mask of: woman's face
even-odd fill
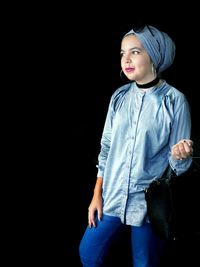
[[[147,83],[151,81],[155,78],[155,74],[153,73],[152,66],[152,62],[149,56],[145,50],[142,46],[141,42],[139,40],[135,35],[131,34],[123,38],[121,45],[121,66],[122,70],[129,80],[135,80],[137,83],[142,84]]]

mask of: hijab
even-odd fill
[[[158,73],[160,73],[168,68],[173,62],[174,61],[176,48],[174,43],[167,33],[163,32],[152,26],[146,26],[141,30],[133,30],[133,29],[126,33],[124,37],[128,35],[133,34],[138,38],[149,55],[152,61],[157,72]]]

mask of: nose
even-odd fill
[[[130,63],[131,61],[131,59],[129,55],[126,55],[125,60],[126,63]]]

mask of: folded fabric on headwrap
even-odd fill
[[[165,70],[173,63],[175,56],[176,47],[173,41],[168,35],[167,33],[163,32],[152,26],[146,26],[140,31],[134,31],[133,29],[126,33],[124,37],[130,34],[135,34],[137,38],[138,38],[149,55],[156,69],[157,73],[159,73]]]

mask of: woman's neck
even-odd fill
[[[137,87],[140,88],[149,88],[154,86],[159,83],[160,79],[157,75],[157,77],[155,79],[147,83],[141,84],[139,84],[136,82]]]

